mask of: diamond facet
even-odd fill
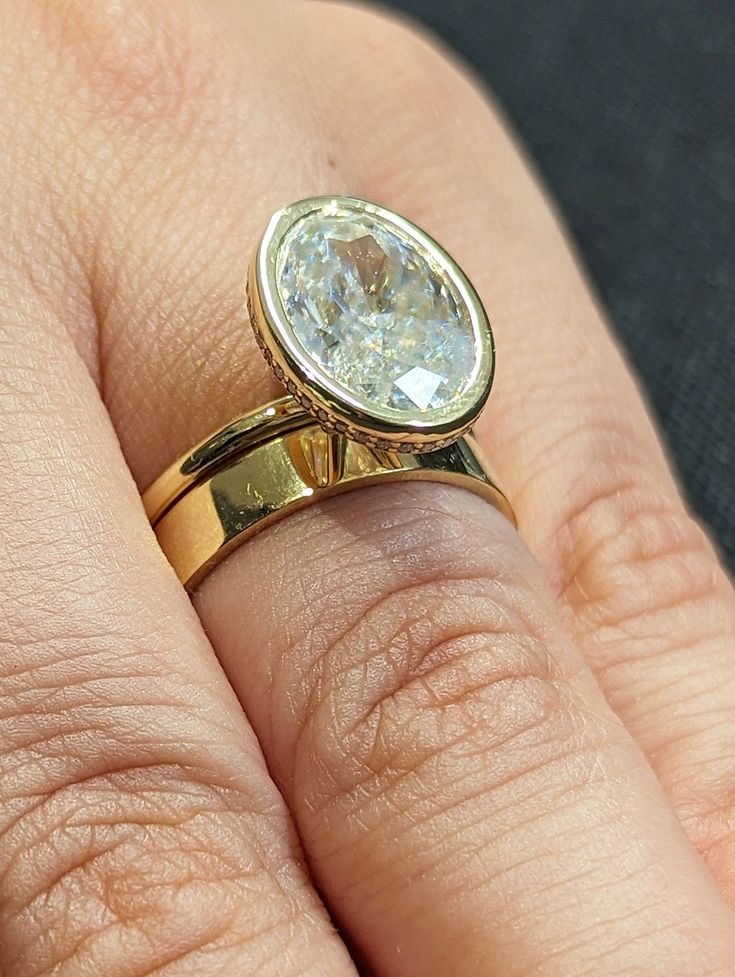
[[[430,425],[451,417],[470,386],[476,382],[480,355],[476,326],[459,287],[434,256],[403,228],[375,214],[341,202],[308,212],[293,223],[280,241],[275,266],[276,289],[291,336],[302,360],[343,392],[365,412]]]

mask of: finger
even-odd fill
[[[380,975],[564,975],[637,973],[651,975],[726,973],[733,960],[732,921],[705,869],[685,840],[644,759],[610,712],[559,624],[538,572],[511,528],[490,508],[458,490],[427,486],[365,491],[310,509],[254,539],[202,585],[195,601],[261,739],[271,770],[293,810],[314,873],[330,905]],[[232,628],[231,613],[243,595],[258,594],[247,604],[247,627]]]
[[[0,963],[4,977],[165,974],[231,975],[247,973],[351,976],[352,968],[309,884],[290,823],[249,728],[185,597],[162,563],[89,374],[66,338],[58,333],[45,299],[12,272],[3,284],[0,306],[0,441],[2,456],[0,610]]]
[[[645,751],[698,849],[703,853],[721,885],[735,902],[735,841],[731,785],[735,718],[735,603],[733,591],[704,533],[687,512],[631,377],[607,332],[543,199],[518,163],[517,151],[496,124],[489,124],[484,104],[464,89],[463,111],[438,113],[434,156],[425,150],[422,169],[427,180],[398,185],[399,205],[428,222],[471,271],[491,307],[500,360],[497,384],[478,432],[500,480],[514,503],[523,534],[541,563],[560,600],[566,622],[613,707]],[[390,154],[396,174],[411,165],[401,141]],[[444,96],[447,106],[461,98],[463,85],[449,82]],[[455,187],[473,187],[472,206],[461,207]],[[414,122],[420,129],[435,120],[438,95],[431,112]],[[440,148],[449,144],[457,150],[448,157]]]
[[[641,757],[595,692],[516,537],[488,511],[460,494],[425,486],[414,493],[365,492],[293,519],[239,552],[202,590],[200,609],[265,745],[275,772],[297,815],[320,881],[380,973],[446,974],[475,974],[490,961],[503,972],[576,973],[689,973],[723,972],[731,960],[730,917],[708,875],[685,842]],[[143,482],[160,464],[163,435],[167,451],[232,409],[242,390],[243,334],[232,311],[241,306],[240,278],[230,271],[257,233],[248,201],[287,182],[290,196],[317,190],[330,177],[328,153],[304,138],[295,155],[293,130],[314,112],[303,84],[285,106],[262,56],[240,99],[242,63],[222,52],[196,99],[188,87],[202,78],[178,70],[204,56],[186,27],[176,19],[164,59],[129,75],[115,62],[116,94],[123,101],[104,136],[136,167],[105,206],[127,218],[123,237],[113,215],[96,228],[96,295],[106,314],[103,359],[107,400],[138,478]],[[144,112],[153,112],[160,154],[153,169],[134,141]],[[228,204],[232,226],[222,238],[202,237],[196,225],[205,212],[226,213]],[[274,112],[287,139],[273,139],[266,172],[245,165],[273,127]],[[258,603],[250,602],[247,631],[231,615],[257,583]],[[243,135],[247,106],[264,104],[262,137],[253,118],[246,142]],[[291,27],[294,53],[310,28],[306,19]],[[229,93],[226,122],[212,123],[222,92]],[[422,48],[409,48],[410,57],[443,71]],[[288,24],[270,27],[282,53]],[[138,98],[155,77],[157,103]],[[366,34],[349,19],[344,41]],[[307,69],[324,59],[308,44]],[[365,168],[354,178],[358,192],[370,182]],[[269,48],[265,28],[259,21],[261,53]],[[210,155],[213,133],[227,140]],[[184,42],[186,59],[170,59]],[[384,30],[380,45],[397,43]]]
[[[685,511],[632,380],[603,327],[549,211],[501,129],[466,83],[421,46],[329,7],[310,6],[300,16],[289,6],[274,9],[265,48],[280,49],[290,36],[299,52],[274,68],[266,60],[250,64],[247,97],[234,96],[242,68],[225,55],[210,82],[223,116],[213,128],[221,142],[214,147],[202,134],[212,119],[171,69],[156,62],[156,87],[169,78],[169,99],[181,98],[182,111],[167,118],[173,156],[168,172],[147,157],[145,135],[139,140],[136,179],[120,192],[125,207],[140,215],[134,227],[136,259],[120,269],[119,255],[129,242],[117,226],[101,225],[110,277],[117,276],[101,340],[108,368],[107,400],[140,485],[148,484],[166,461],[234,413],[269,396],[270,387],[242,320],[242,267],[270,209],[314,191],[346,189],[382,199],[427,225],[461,260],[488,299],[500,352],[497,386],[479,433],[516,508],[523,532],[563,602],[567,622],[617,712],[646,752],[689,832],[726,888],[735,876],[730,780],[735,701],[734,610],[732,592],[704,536]],[[302,52],[298,32],[319,31],[340,32],[342,56],[320,56],[318,42]],[[141,103],[132,99],[115,123],[130,152]],[[213,236],[201,202],[215,215],[230,215],[227,227]],[[152,194],[169,230],[163,239],[149,213]],[[183,83],[196,86],[210,66],[206,55]],[[150,424],[151,415],[164,419],[186,401],[174,424]],[[252,146],[267,147],[267,162],[252,164]],[[171,29],[181,44],[197,49],[177,22]],[[133,73],[129,90],[138,96],[146,80]],[[253,118],[250,105],[264,106]]]
[[[735,715],[735,602],[732,589],[704,533],[686,511],[634,382],[606,331],[545,201],[518,160],[517,151],[479,97],[460,79],[445,74],[440,86],[429,70],[397,124],[363,125],[346,142],[347,159],[375,190],[434,231],[469,271],[490,307],[499,354],[497,381],[478,432],[500,482],[513,500],[523,535],[541,563],[563,605],[565,619],[613,707],[645,751],[697,847],[735,901],[735,841],[731,786]],[[362,69],[357,64],[342,82],[351,91]],[[414,166],[416,144],[421,146],[421,167]]]
[[[88,318],[68,249],[55,234],[47,193],[39,194],[27,141],[43,156],[24,84],[29,76],[12,72],[7,50],[0,63],[11,102],[0,111],[0,127],[22,118],[1,175],[6,214],[1,234],[3,260],[0,284],[0,527],[0,964],[4,977],[109,977],[260,974],[349,977],[353,970],[308,881],[286,810],[264,766],[258,746],[187,601],[162,562],[90,374],[64,332],[62,318]],[[34,71],[43,70],[40,45],[34,52]]]

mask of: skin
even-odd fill
[[[0,134],[3,148],[0,289],[0,967],[3,977],[227,977],[246,974],[286,977],[583,977],[731,977],[735,972],[735,751],[735,603],[712,548],[685,509],[647,414],[551,210],[497,112],[443,52],[384,14],[332,4],[139,0],[6,0],[0,9]],[[194,440],[277,392],[251,338],[243,302],[244,273],[252,247],[272,210],[305,195],[343,191],[379,200],[428,228],[465,266],[491,311],[499,353],[497,381],[478,436],[519,516],[519,534],[489,507],[463,491],[428,484],[364,490],[305,510],[244,545],[203,583],[192,604],[174,578],[145,520],[138,492]]]

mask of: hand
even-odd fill
[[[0,645],[0,965],[4,977],[236,977],[348,977],[359,972],[384,977],[731,977],[735,970],[735,812],[735,616],[732,592],[702,532],[687,515],[646,412],[544,199],[496,114],[461,71],[411,30],[379,14],[336,4],[175,0],[5,0],[0,15],[3,253],[0,299]],[[276,395],[247,324],[242,293],[248,259],[269,213],[299,197],[322,193],[354,193],[383,202],[428,228],[463,264],[488,304],[498,346],[498,379],[477,434],[519,516],[519,535],[490,506],[459,490],[431,484],[363,490],[305,510],[246,543],[202,584],[192,606],[155,543],[138,495],[174,457],[229,418]]]

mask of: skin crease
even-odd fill
[[[338,5],[138,0],[8,0],[0,11],[4,223],[0,229],[0,452],[0,965],[4,977],[264,974],[399,977],[608,977],[731,977],[735,972],[732,758],[735,698],[733,596],[708,542],[686,512],[630,375],[610,340],[550,209],[494,110],[442,53],[386,16]],[[475,497],[436,485],[364,490],[303,511],[242,547],[201,586],[192,608],[155,544],[135,493],[195,439],[276,392],[251,339],[241,296],[248,256],[270,212],[288,201],[321,192],[350,192],[377,199],[422,224],[454,253],[488,303],[499,351],[498,379],[478,434],[519,516],[520,535]]]

